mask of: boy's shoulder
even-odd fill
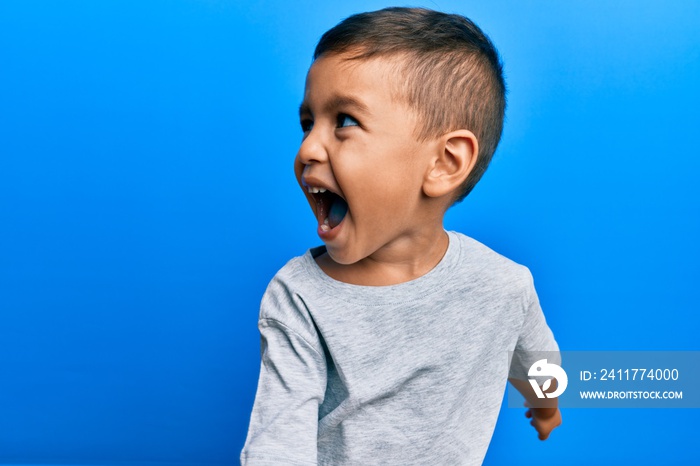
[[[268,291],[270,286],[276,283],[286,286],[294,286],[294,284],[300,284],[307,285],[312,283],[316,278],[313,270],[316,266],[314,257],[321,253],[325,250],[325,246],[319,246],[308,249],[304,254],[293,257],[286,262],[275,274],[268,285]]]
[[[501,282],[510,282],[514,286],[519,284],[528,285],[532,280],[532,276],[528,268],[499,253],[477,240],[459,232],[450,232],[459,240],[462,250],[462,255],[459,266],[465,269],[471,271],[486,280]]]
[[[294,257],[278,270],[268,284],[261,301],[259,319],[272,321],[289,326],[298,333],[309,335],[316,332],[311,324],[312,321],[303,296],[304,290],[318,286],[309,270],[314,263],[312,254],[317,248],[312,248],[302,255]]]

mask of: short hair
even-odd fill
[[[325,33],[318,42],[313,56],[314,60],[325,54],[348,54],[349,59],[367,59],[375,57],[399,57],[398,69],[404,81],[399,86],[399,92],[407,104],[417,112],[419,122],[416,136],[420,141],[459,129],[468,129],[474,133],[479,143],[476,165],[456,194],[455,203],[462,201],[473,188],[487,169],[501,137],[506,103],[506,88],[499,54],[489,38],[469,19],[460,15],[443,13],[427,9],[392,7],[376,11],[357,14],[347,18]]]

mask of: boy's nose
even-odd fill
[[[318,133],[316,133],[312,130],[303,140],[299,149],[297,157],[300,162],[306,165],[316,162],[317,163],[321,163],[327,161],[328,157],[327,150]]]

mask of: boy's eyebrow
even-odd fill
[[[329,113],[335,111],[339,108],[353,107],[362,113],[369,114],[369,108],[359,100],[351,96],[339,95],[335,95],[325,103],[323,107],[324,112]],[[306,102],[302,102],[299,108],[299,114],[301,115],[312,114],[310,107]]]

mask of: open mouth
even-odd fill
[[[316,210],[320,227],[324,231],[328,231],[336,227],[341,223],[348,211],[348,204],[342,197],[330,191],[323,188],[311,188],[310,186],[309,191],[312,195],[316,203]]]

